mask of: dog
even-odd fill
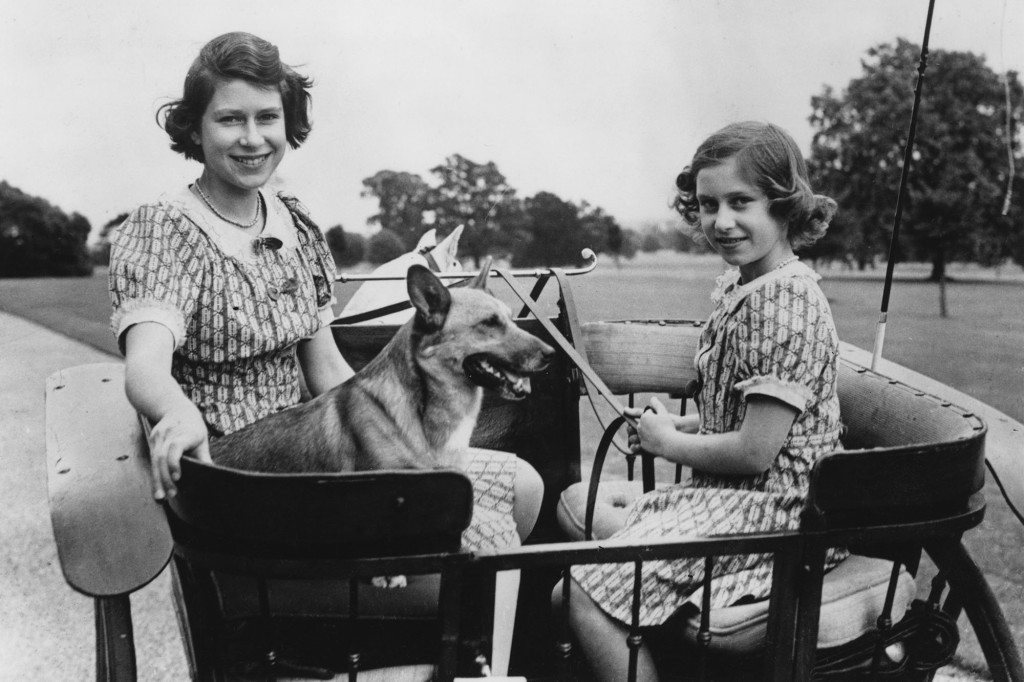
[[[438,272],[449,272],[462,270],[457,255],[459,240],[464,228],[460,225],[440,241],[437,241],[436,229],[430,229],[422,235],[415,249],[377,267],[372,274],[378,276],[403,276],[412,264],[431,265]],[[406,300],[405,284],[400,280],[367,281],[355,293],[342,310],[340,317],[352,316]],[[358,323],[368,325],[402,324],[412,317],[414,311],[408,310],[388,314]]]
[[[415,312],[376,357],[348,381],[311,400],[265,418],[210,443],[214,463],[224,466],[264,472],[334,472],[394,469],[464,468],[470,438],[480,411],[484,389],[490,389],[511,400],[523,399],[530,391],[530,376],[546,368],[555,352],[549,345],[515,325],[509,307],[487,291],[490,259],[467,287],[449,289],[426,267],[414,263],[407,272],[407,291]]]

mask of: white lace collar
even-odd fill
[[[261,239],[274,238],[281,240],[283,249],[297,249],[299,245],[295,227],[288,209],[278,198],[275,190],[269,187],[261,191],[267,211],[264,229],[258,237],[252,237],[239,230],[223,225],[220,221],[211,219],[209,211],[187,186],[176,193],[164,196],[163,201],[175,207],[191,222],[201,230],[227,255],[242,261],[255,261],[260,248],[259,243]]]
[[[712,301],[717,304],[722,303],[730,307],[742,300],[752,292],[776,280],[796,276],[810,277],[815,282],[820,279],[820,275],[801,261],[793,260],[747,283],[740,284],[740,272],[738,268],[731,268],[717,278],[711,296]]]

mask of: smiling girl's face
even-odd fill
[[[715,165],[700,169],[696,179],[696,194],[702,231],[712,245],[727,263],[739,267],[743,282],[747,283],[770,271],[793,254],[786,225],[770,214],[768,199],[764,192],[744,179],[735,157],[730,157]]]
[[[243,80],[231,80],[218,83],[200,122],[200,131],[191,133],[193,140],[202,147],[204,158],[204,183],[210,192],[217,194],[246,194],[254,192],[268,181],[283,158],[287,147],[285,121],[281,93],[276,89],[265,89]]]

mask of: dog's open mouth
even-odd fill
[[[482,354],[477,354],[466,358],[463,363],[463,367],[466,374],[474,383],[486,389],[497,391],[504,398],[510,400],[518,400],[527,396],[531,392],[530,379],[499,364],[495,358]]]

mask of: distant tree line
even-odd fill
[[[381,263],[413,248],[426,230],[435,229],[440,236],[446,235],[459,225],[464,225],[459,251],[477,265],[488,255],[507,259],[516,267],[582,264],[581,251],[586,248],[618,258],[632,256],[636,249],[636,238],[601,208],[585,202],[577,205],[550,192],[542,192],[522,199],[493,162],[477,163],[459,154],[453,154],[431,170],[434,182],[430,184],[419,175],[403,171],[383,170],[364,180],[362,196],[376,198],[379,212],[369,218],[368,223],[382,228],[365,242],[365,258],[372,263]],[[352,235],[345,233],[345,241]]]
[[[67,214],[44,199],[30,195],[0,180],[0,277],[26,277],[49,276],[55,277],[86,276],[92,273],[93,266],[89,251],[86,245],[91,229],[89,221],[78,213]]]

